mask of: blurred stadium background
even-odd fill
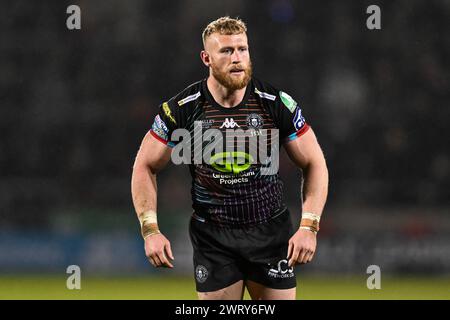
[[[3,1],[0,18],[0,298],[80,298],[195,299],[190,243],[187,234],[187,225],[190,215],[190,180],[187,168],[171,165],[159,178],[159,220],[161,228],[171,241],[176,260],[174,270],[155,270],[146,261],[130,194],[130,178],[134,158],[142,138],[150,127],[156,106],[189,84],[207,76],[207,71],[200,62],[201,32],[208,22],[222,15],[239,16],[247,22],[255,76],[268,81],[290,93],[303,107],[305,115],[316,131],[328,161],[330,176],[330,194],[318,240],[318,249],[314,262],[298,268],[299,299],[450,299],[450,164],[448,127],[450,116],[449,100],[450,2],[445,0],[349,1],[304,1],[282,0],[244,1],[149,1],[143,0],[51,1]],[[285,184],[285,199],[296,222],[299,218],[300,174],[282,154],[281,174]],[[370,31],[366,28],[366,7],[372,4],[380,5],[382,12],[382,30]],[[82,291],[66,290],[66,267],[77,264],[82,269]],[[81,6],[82,28],[79,32],[66,29],[66,9],[71,3]],[[380,266],[382,273],[382,289],[369,291],[366,286],[366,268],[372,264]]]

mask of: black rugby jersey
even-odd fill
[[[194,213],[199,217],[205,217],[212,222],[223,225],[247,225],[266,221],[284,210],[282,183],[279,177],[277,166],[272,163],[278,161],[277,144],[275,140],[279,137],[279,145],[299,137],[308,130],[309,126],[302,115],[301,107],[286,93],[277,89],[266,83],[253,78],[247,86],[243,100],[236,107],[226,108],[216,102],[207,88],[206,79],[194,83],[160,106],[152,126],[151,133],[155,138],[173,148],[173,155],[181,146],[176,138],[177,129],[184,129],[184,134],[190,132],[190,141],[184,145],[191,147],[187,151],[192,179],[192,197]],[[210,138],[213,134],[206,134],[213,131],[224,134],[222,142],[218,137]],[[266,153],[272,157],[259,157],[259,151],[266,147]],[[222,146],[221,152],[211,148],[215,143]],[[250,137],[257,137],[259,141],[250,143]],[[225,139],[229,133],[236,134],[232,139]],[[268,167],[276,169],[268,175]],[[237,148],[239,142],[243,143],[241,149]],[[195,141],[194,134],[199,140]]]

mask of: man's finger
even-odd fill
[[[298,255],[300,251],[300,249],[299,248],[294,246],[293,253],[291,259],[289,261],[289,267],[290,267],[294,266],[296,261],[297,261]]]
[[[306,263],[310,262],[311,257],[312,253],[311,251],[306,251],[306,253],[304,257],[303,262],[303,263],[307,264]]]
[[[160,267],[162,265],[161,261],[156,253],[152,255],[153,260],[154,259],[156,266],[156,267]]]
[[[292,242],[289,242],[287,255],[287,259],[291,259],[290,258],[292,254],[293,245]]]
[[[174,258],[171,248],[170,242],[166,242],[168,243],[165,246],[165,251],[167,252],[167,256],[171,258],[170,259],[174,260]]]
[[[150,257],[147,257],[150,263],[155,267],[156,267],[156,263],[153,258],[149,256]]]
[[[308,261],[307,262],[313,261],[312,260],[314,256],[314,251],[311,251],[308,257]]]
[[[297,261],[300,263],[305,263],[304,260],[305,262],[305,257],[308,253],[309,252],[305,249],[302,249],[298,257]]]
[[[162,252],[158,254],[158,258],[159,258],[162,264],[162,266],[166,266],[170,268],[173,268],[173,265],[170,263],[165,254],[163,250]]]

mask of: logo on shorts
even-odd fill
[[[275,278],[289,278],[294,276],[294,268],[288,266],[288,261],[285,259],[278,261],[277,265],[274,266],[270,264],[269,263],[270,269],[268,272],[268,276]]]
[[[199,283],[203,283],[207,280],[208,276],[208,271],[205,266],[201,265],[198,265],[195,270],[195,274],[196,278]]]

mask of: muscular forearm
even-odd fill
[[[157,206],[157,192],[156,175],[148,166],[142,165],[135,165],[132,176],[132,195],[134,207],[136,212],[138,216],[145,212],[151,210],[156,212]]]
[[[157,196],[156,174],[147,165],[134,165],[132,177],[132,196],[135,209],[141,224],[141,234],[144,240],[146,255],[154,267],[164,267],[173,268],[173,264],[169,259],[173,260],[174,258],[169,240],[159,231],[158,225],[156,220]]]
[[[309,212],[313,213],[317,215],[321,215],[326,202],[328,191],[328,172],[326,164],[324,160],[311,163],[303,170],[304,176],[304,192],[303,212]]]

